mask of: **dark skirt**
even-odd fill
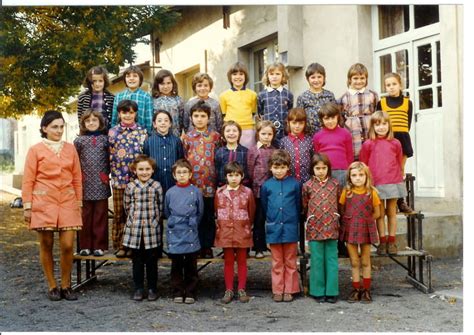
[[[394,136],[396,139],[400,141],[402,148],[403,155],[407,156],[408,157],[412,157],[413,155],[413,150],[410,135],[408,132],[394,132]]]

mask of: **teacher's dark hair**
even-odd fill
[[[43,127],[47,127],[50,123],[57,119],[61,119],[65,121],[61,113],[57,111],[53,110],[47,110],[41,120],[40,125],[40,133],[42,138],[47,138],[47,134],[42,130]]]

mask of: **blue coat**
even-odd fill
[[[198,232],[198,225],[203,215],[204,205],[202,194],[200,190],[192,184],[186,187],[174,186],[169,189],[165,196],[165,200],[164,213],[168,220],[166,230],[167,234],[166,249],[171,254],[185,254],[195,252],[201,249]]]
[[[279,180],[273,177],[264,182],[261,188],[260,195],[261,205],[266,218],[266,223],[265,227],[266,233],[266,240],[268,244],[283,243],[290,243],[299,241],[299,224],[301,209],[301,187],[299,182],[291,175],[281,180]]]

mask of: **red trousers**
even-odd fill
[[[247,248],[223,248],[224,254],[224,277],[226,290],[233,290],[234,272],[234,263],[235,259],[237,260],[238,272],[238,290],[243,289],[244,291],[246,287],[247,273]]]
[[[108,199],[104,199],[102,200],[96,200],[92,201],[84,200],[83,203],[82,214],[83,226],[80,232],[80,249],[88,249],[95,250],[99,249],[106,250],[108,249]]]
[[[297,242],[292,243],[288,243],[270,244],[270,248],[272,256],[272,292],[275,294],[291,293],[289,294],[300,292],[298,272],[297,269]]]

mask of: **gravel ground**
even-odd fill
[[[236,302],[226,305],[219,302],[224,290],[222,263],[212,264],[200,272],[201,287],[197,302],[193,305],[175,304],[171,301],[169,281],[169,265],[159,266],[159,300],[152,302],[136,302],[130,299],[132,293],[131,262],[118,262],[103,267],[97,271],[99,280],[79,290],[79,300],[74,302],[65,301],[51,302],[46,297],[47,288],[38,259],[38,245],[36,233],[27,230],[21,216],[21,210],[9,208],[8,204],[14,197],[0,191],[0,332],[31,332],[36,331],[72,332],[101,331],[136,332],[140,331],[165,332],[184,331],[188,332],[231,331],[264,332],[276,331],[315,332],[463,332],[463,300],[445,297],[437,294],[423,294],[405,281],[406,270],[392,263],[374,265],[372,295],[374,300],[372,304],[350,304],[344,301],[333,304],[319,304],[309,297],[298,297],[293,303],[274,303],[271,299],[270,262],[249,262],[248,293],[253,297],[248,305]],[[432,268],[433,286],[436,291],[462,288],[463,259],[434,259]],[[350,291],[350,268],[347,260],[341,260],[339,277],[341,297],[345,298]]]

